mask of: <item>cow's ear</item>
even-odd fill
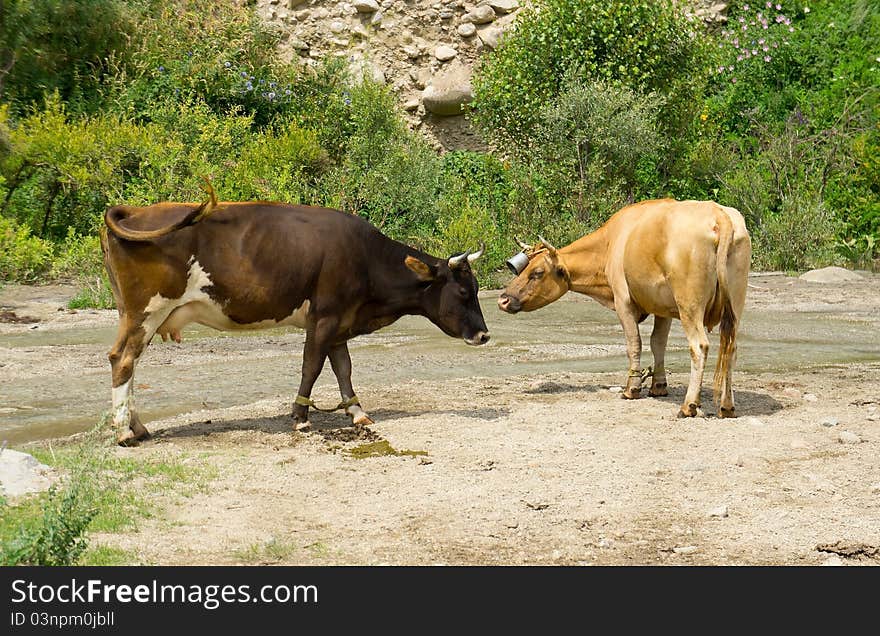
[[[412,256],[407,256],[405,260],[405,265],[418,276],[419,280],[426,282],[434,280],[435,274],[431,267],[420,260]]]

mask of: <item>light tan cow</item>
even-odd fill
[[[737,330],[744,308],[752,246],[742,215],[735,209],[709,201],[678,201],[668,199],[639,202],[619,210],[600,229],[558,250],[544,240],[533,247],[522,244],[527,251],[517,275],[497,301],[504,312],[532,311],[551,303],[570,290],[590,296],[617,313],[626,337],[629,368],[623,398],[639,398],[644,375],[640,366],[641,342],[638,324],[650,314],[655,315],[650,347],[654,358],[650,396],[667,396],[664,355],[672,318],[680,319],[690,347],[691,373],[687,392],[679,416],[694,417],[700,404],[700,392],[709,345],[706,331],[720,324],[720,347],[714,380],[715,402],[720,400],[719,417],[736,417],[730,376],[735,359]]]

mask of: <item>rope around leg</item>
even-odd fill
[[[342,402],[334,408],[320,408],[314,401],[307,397],[297,395],[294,401],[295,404],[310,407],[322,412],[326,412],[328,413],[346,409],[354,405],[361,405],[356,395]]]

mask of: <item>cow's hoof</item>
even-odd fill
[[[737,418],[735,407],[729,408],[722,407],[719,409],[718,416],[720,418]]]
[[[353,426],[360,428],[367,426],[373,425],[374,421],[370,417],[365,414],[361,414],[353,419]]]
[[[663,397],[668,396],[667,383],[659,383],[652,386],[649,392],[649,396],[654,397]]]
[[[629,389],[624,390],[621,395],[623,399],[639,399],[641,395],[641,389],[631,389],[627,388]]]
[[[296,421],[294,422],[293,427],[294,431],[308,431],[311,427],[311,423],[307,420],[302,422]]]
[[[698,413],[698,405],[693,403],[687,405],[683,405],[680,409],[678,415],[679,418],[696,417]]]
[[[117,445],[125,447],[131,447],[136,446],[143,440],[149,439],[150,435],[146,428],[139,424],[138,430],[127,429],[117,437]]]

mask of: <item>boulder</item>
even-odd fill
[[[50,477],[52,469],[36,460],[32,455],[8,449],[3,449],[0,453],[0,494],[6,497],[13,497],[48,490],[52,482]]]
[[[808,282],[823,283],[829,284],[855,281],[857,282],[866,280],[860,275],[847,269],[832,266],[820,269],[811,270],[801,275],[800,279]]]
[[[498,47],[501,39],[502,31],[496,28],[488,28],[479,31],[478,36],[483,45],[493,50]]]
[[[493,8],[487,5],[479,5],[462,17],[462,22],[471,22],[475,24],[486,24],[495,20],[496,14]]]
[[[354,0],[353,5],[359,13],[373,13],[379,11],[379,4],[374,0]]]
[[[516,0],[487,0],[486,4],[492,8],[497,14],[507,14],[512,12],[519,8],[519,2]]]
[[[441,116],[453,116],[462,114],[464,105],[472,101],[474,96],[470,81],[469,70],[462,65],[457,65],[444,73],[433,78],[422,93],[422,102],[427,112]]]

